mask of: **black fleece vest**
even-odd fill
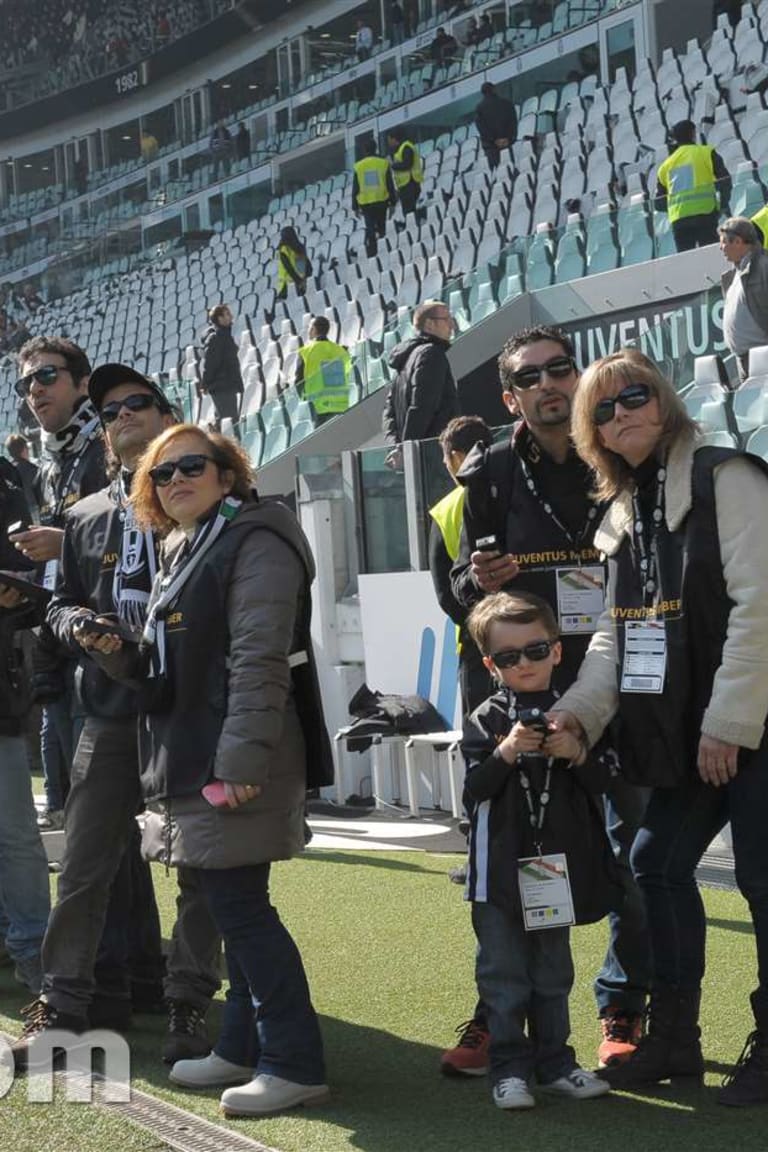
[[[635,783],[665,787],[674,786],[695,769],[702,719],[710,700],[714,678],[720,664],[732,603],[728,595],[721,560],[714,491],[714,469],[735,456],[745,456],[768,475],[768,466],[760,458],[728,448],[701,447],[694,453],[691,508],[680,528],[669,533],[664,522],[657,536],[660,610],[656,618],[664,618],[667,644],[666,677],[662,694],[620,692],[618,736],[618,751],[623,775]],[[632,539],[627,534],[609,565],[609,581],[613,590],[613,607],[618,645],[617,674],[620,686],[625,644],[625,620],[641,620],[644,611],[637,557]]]

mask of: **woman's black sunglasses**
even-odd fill
[[[605,397],[596,404],[593,413],[593,424],[599,427],[611,421],[614,417],[617,403],[627,410],[634,410],[644,406],[651,400],[651,391],[648,385],[643,383],[634,383],[626,386],[614,397]]]
[[[138,393],[129,395],[118,401],[114,401],[104,405],[99,413],[103,424],[108,425],[115,421],[123,407],[132,412],[137,412],[146,410],[157,404],[156,397],[148,393]]]
[[[208,462],[216,462],[213,457],[202,454],[186,454],[174,461],[166,461],[150,469],[148,473],[155,487],[164,487],[169,485],[176,471],[186,478],[195,478],[202,475]]]
[[[555,642],[546,640],[542,640],[527,644],[522,649],[506,649],[490,655],[496,667],[503,669],[517,666],[524,655],[529,662],[540,662],[548,657]]]
[[[32,383],[35,379],[40,384],[44,386],[52,385],[57,379],[60,372],[66,370],[65,366],[60,366],[49,364],[38,368],[17,380],[14,385],[14,389],[19,396],[25,398],[29,395]]]

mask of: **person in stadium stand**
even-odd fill
[[[319,425],[348,409],[352,370],[351,358],[347,349],[329,339],[330,321],[324,316],[316,316],[311,321],[308,334],[309,342],[300,347],[296,365],[295,386],[302,398],[313,404]]]
[[[251,149],[250,136],[245,124],[242,121],[238,123],[238,130],[235,139],[236,154],[238,161],[249,160]]]
[[[721,282],[724,301],[723,324],[723,336],[728,347],[736,356],[740,380],[746,379],[749,369],[749,349],[768,344],[768,253],[764,249],[760,234],[752,221],[742,217],[732,217],[719,226],[720,248],[724,257],[733,267],[722,275]]]
[[[0,583],[0,895],[0,950],[14,965],[16,979],[35,994],[39,994],[41,977],[40,950],[50,910],[50,899],[47,857],[37,825],[31,778],[23,730],[29,706],[29,696],[19,653],[18,633],[39,623],[41,613],[34,600],[24,597],[19,590]],[[15,572],[32,566],[21,561],[8,542],[7,533],[11,524],[30,517],[22,491],[0,469],[0,568]]]
[[[383,238],[385,234],[387,211],[396,205],[397,197],[389,160],[379,156],[376,141],[371,136],[363,143],[363,157],[355,163],[353,173],[352,197],[353,211],[362,214],[365,227],[365,245],[367,257],[373,257],[377,254],[378,238]]]
[[[442,26],[437,28],[435,37],[430,46],[430,55],[434,63],[436,69],[449,62],[458,50],[458,45],[455,37],[445,32],[445,30]]]
[[[729,214],[732,181],[723,161],[712,146],[696,143],[696,126],[691,120],[683,120],[674,125],[671,131],[673,147],[669,155],[658,168],[655,201],[656,211],[667,212],[678,253],[717,242],[717,225],[720,214]]]
[[[220,1101],[225,1115],[259,1115],[327,1098],[322,1041],[300,954],[269,898],[270,863],[303,851],[305,790],[332,781],[332,757],[323,718],[310,635],[312,554],[294,515],[280,502],[261,502],[253,491],[249,459],[234,441],[188,424],[166,431],[145,453],[135,478],[133,496],[138,525],[159,534],[170,533],[144,631],[145,656],[115,638],[102,643],[105,659],[124,663],[124,675],[153,674],[144,681],[140,752],[147,812],[144,839],[147,856],[194,870],[225,944],[230,983],[220,1038],[208,1058],[176,1063],[169,1076],[174,1083],[192,1087],[228,1086]]]
[[[233,315],[228,305],[218,304],[208,311],[209,325],[204,334],[202,342],[203,354],[201,387],[203,392],[210,394],[216,411],[216,419],[219,426],[222,419],[229,418],[236,422],[239,417],[239,406],[243,385],[237,346],[232,335]]]
[[[123,364],[105,364],[91,374],[88,398],[100,415],[113,463],[110,484],[76,504],[68,516],[64,538],[61,578],[48,610],[48,623],[62,643],[79,651],[79,688],[85,719],[75,758],[71,791],[67,803],[67,844],[54,907],[42,947],[44,977],[41,998],[27,1013],[27,1024],[15,1051],[18,1068],[25,1069],[31,1043],[39,1033],[53,1027],[82,1031],[89,1025],[128,1028],[132,1011],[128,961],[130,904],[140,888],[147,936],[153,937],[157,965],[149,980],[160,978],[160,929],[148,866],[139,860],[137,815],[141,800],[137,735],[138,701],[136,691],[109,678],[92,659],[94,620],[109,621],[139,636],[157,566],[156,543],[151,533],[138,530],[129,500],[134,470],[144,449],[176,419],[159,386]],[[169,1031],[164,1054],[167,1059],[206,1054],[210,1049],[202,1020],[210,999],[218,987],[219,938],[192,875],[180,874],[180,920],[174,929],[165,987],[170,1010]],[[100,937],[106,921],[111,891],[122,899],[122,952],[112,956],[107,999],[103,974],[94,998],[94,974]]]
[[[654,787],[632,851],[632,865],[645,897],[654,965],[647,1035],[627,1062],[600,1072],[615,1086],[629,1089],[677,1077],[701,1078],[704,1071],[699,1024],[701,986],[705,968],[705,911],[694,872],[704,851],[730,819],[737,883],[750,908],[757,954],[758,985],[750,997],[756,1027],[719,1095],[719,1103],[735,1107],[768,1103],[768,795],[765,778],[768,764],[768,619],[764,607],[768,580],[768,535],[760,530],[768,497],[768,474],[763,461],[729,448],[706,447],[675,389],[650,360],[634,349],[623,349],[592,364],[583,374],[574,405],[574,441],[583,459],[595,470],[600,495],[611,502],[594,540],[609,560],[608,608],[598,626],[577,681],[549,713],[557,728],[581,732],[590,746],[611,719],[618,714],[619,754],[623,770]]]
[[[391,353],[388,361],[397,374],[387,393],[383,416],[383,428],[386,441],[394,447],[389,459],[394,467],[400,459],[400,445],[407,440],[423,440],[439,436],[451,419],[458,414],[458,400],[456,386],[447,355],[455,329],[455,322],[446,304],[432,299],[418,306],[412,316],[417,335],[397,345]]]
[[[396,0],[392,0],[390,7],[390,17],[392,40],[393,47],[403,43],[405,37],[405,18],[402,5]]]
[[[366,61],[370,58],[374,42],[374,35],[372,30],[363,19],[358,19],[356,24],[355,43],[355,51],[357,56],[358,62],[362,63]]]
[[[41,440],[43,453],[36,502],[39,509],[39,523],[12,537],[17,548],[29,559],[45,566],[45,583],[51,589],[55,586],[64,534],[64,515],[79,499],[100,489],[105,484],[104,443],[98,415],[86,395],[90,364],[84,351],[68,339],[42,336],[30,340],[19,353],[20,377],[16,385],[17,394],[27,402],[42,431]],[[36,694],[44,704],[41,743],[46,792],[46,809],[41,818],[42,828],[62,828],[64,804],[76,739],[73,715],[75,663],[43,628],[36,649],[37,678]]]
[[[287,226],[281,229],[277,257],[278,264],[277,295],[279,299],[286,299],[289,284],[294,284],[298,295],[304,295],[308,279],[314,272],[304,244],[292,226]]]
[[[232,139],[231,134],[223,122],[219,121],[215,126],[211,134],[209,142],[209,149],[214,168],[213,176],[214,180],[228,176],[232,155]]]
[[[475,109],[475,121],[483,148],[490,168],[494,170],[499,164],[501,150],[511,148],[517,137],[517,115],[513,103],[498,95],[494,84],[487,82],[481,86],[482,99]]]
[[[766,205],[762,208],[750,218],[752,223],[758,231],[760,240],[764,248],[768,249],[768,205]]]
[[[417,202],[420,196],[423,182],[423,170],[420,156],[416,145],[408,139],[404,128],[397,127],[388,130],[387,144],[391,154],[390,162],[394,177],[394,181],[404,217],[413,212],[419,218],[421,214],[417,209]]]
[[[451,574],[455,600],[469,610],[486,595],[502,590],[531,592],[548,601],[558,616],[563,655],[554,682],[559,691],[574,681],[601,611],[605,572],[593,539],[601,509],[592,495],[593,477],[576,453],[571,440],[571,409],[579,378],[570,339],[561,329],[540,325],[518,332],[506,343],[499,360],[504,404],[519,419],[510,439],[487,450],[480,447],[470,452],[457,477],[466,490],[459,555]],[[601,1065],[628,1058],[641,1037],[650,970],[650,961],[643,901],[629,867],[628,853],[644,811],[646,793],[617,777],[605,797],[606,828],[616,856],[625,897],[621,915],[611,914],[609,947],[594,987],[602,1034],[597,1057]],[[473,1020],[465,1028],[457,1046],[443,1053],[442,1066],[446,1073],[477,1074],[487,1066],[487,1032]]]
[[[18,473],[24,495],[30,514],[31,521],[38,521],[39,513],[37,505],[37,488],[39,481],[39,468],[29,458],[29,442],[25,437],[17,433],[13,433],[5,440],[5,448]]]

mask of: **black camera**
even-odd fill
[[[532,728],[546,737],[550,730],[544,711],[538,708],[530,708],[528,709],[520,709],[518,713],[517,719],[523,726]]]

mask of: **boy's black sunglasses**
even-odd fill
[[[144,411],[157,404],[156,397],[149,393],[136,393],[127,396],[120,400],[113,401],[103,406],[100,412],[100,417],[103,424],[108,425],[115,421],[123,407],[132,412]]]
[[[643,383],[633,383],[624,387],[616,396],[603,398],[596,404],[593,413],[593,424],[599,427],[611,421],[615,415],[615,408],[617,403],[627,410],[634,410],[644,406],[651,400],[651,391],[648,385]]]
[[[497,668],[504,669],[517,666],[524,655],[529,662],[540,662],[548,657],[556,641],[542,640],[527,644],[521,649],[507,649],[491,654],[491,658]]]
[[[175,472],[179,471],[181,475],[187,478],[195,478],[202,475],[208,462],[216,462],[213,457],[202,454],[186,454],[174,461],[166,461],[150,469],[148,473],[155,487],[164,487],[169,485]]]
[[[66,370],[66,367],[49,364],[38,368],[17,380],[14,385],[14,389],[19,396],[25,398],[29,395],[31,388],[32,382],[36,380],[40,384],[44,386],[52,385],[57,379],[60,372]]]
[[[538,386],[545,371],[549,377],[556,379],[564,378],[572,374],[575,369],[575,362],[570,356],[562,355],[553,358],[541,365],[532,365],[521,368],[512,374],[513,383],[514,387],[524,390]]]

